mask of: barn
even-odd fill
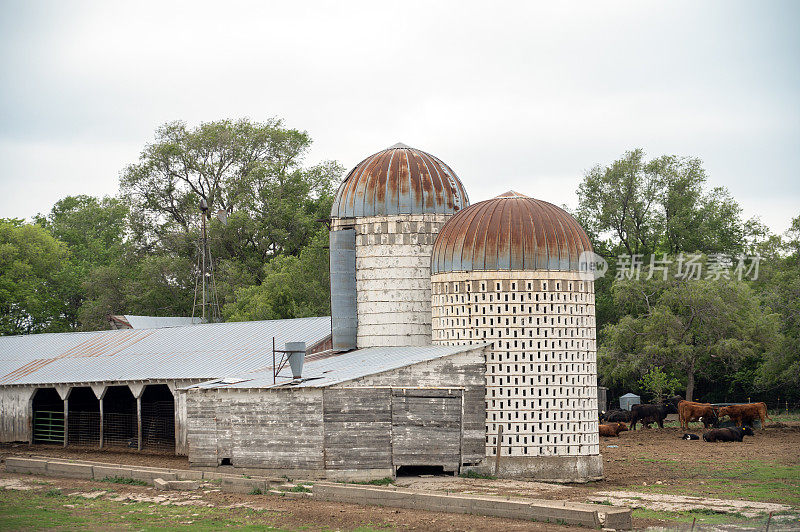
[[[273,474],[340,479],[393,477],[399,469],[406,467],[432,467],[451,472],[479,464],[484,457],[484,345],[470,346],[381,347],[356,350],[341,354],[321,353],[307,356],[300,378],[295,378],[286,367],[276,377],[271,371],[203,383],[189,387],[186,394],[191,467],[208,468],[226,465]]]
[[[122,446],[140,449],[172,450],[179,455],[187,454],[186,407],[181,388],[212,379],[262,369],[272,364],[273,340],[279,347],[290,341],[305,342],[310,353],[325,349],[330,343],[330,317],[251,322],[202,324],[186,326],[0,337],[0,442],[20,441],[65,445]]]
[[[331,316],[241,323],[194,324],[190,319],[149,319],[139,316],[115,316],[109,323],[118,330],[0,338],[0,441],[163,450],[187,456],[191,466],[328,478],[381,478],[410,467],[435,467],[456,473],[471,468],[504,476],[566,481],[602,479],[603,461],[599,451],[594,284],[580,269],[582,256],[593,251],[588,236],[573,217],[555,205],[514,192],[472,205],[454,169],[427,152],[398,144],[365,158],[346,175],[332,204],[330,223]]]

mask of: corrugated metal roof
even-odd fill
[[[19,384],[44,384],[166,379],[212,379],[272,366],[272,338],[275,337],[276,347],[281,350],[286,342],[300,341],[312,346],[330,335],[330,316],[298,319],[204,324],[154,329],[133,329],[68,333],[55,333],[0,337],[0,385]]]
[[[585,251],[592,251],[592,245],[584,230],[570,214],[551,203],[531,198],[515,192],[509,192],[495,198],[477,203],[457,213],[443,226],[436,239],[432,253],[432,273],[476,271],[545,270],[579,271],[579,256]]]
[[[331,218],[341,218],[386,215],[435,213],[440,214],[451,214],[469,205],[469,199],[463,185],[454,171],[446,164],[435,156],[399,143],[363,160],[349,173],[339,188],[331,210]]]
[[[201,317],[167,317],[147,316],[125,315],[125,318],[133,329],[160,328],[167,327],[184,326],[203,323]]]
[[[222,388],[268,388],[284,386],[293,387],[325,387],[345,382],[362,377],[396,369],[413,364],[432,360],[485,347],[486,343],[468,345],[441,346],[375,347],[334,354],[329,353],[307,356],[303,370],[303,381],[298,384],[289,385],[292,379],[291,372],[288,367],[284,368],[278,376],[277,385],[273,383],[272,369],[249,374],[237,375],[225,380],[216,380],[188,387],[213,389]]]

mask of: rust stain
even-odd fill
[[[431,262],[433,274],[455,271],[534,270],[577,270],[579,257],[582,252],[592,250],[590,240],[578,223],[570,214],[553,204],[512,192],[508,192],[495,198],[472,205],[460,211],[449,220],[442,229],[434,245]]]
[[[399,144],[365,158],[350,171],[337,192],[331,212],[332,218],[341,218],[382,215],[435,213],[452,214],[469,205],[468,197],[462,184],[453,170],[439,159],[423,151]]]
[[[58,360],[70,358],[86,358],[111,357],[123,350],[153,334],[154,330],[132,330],[128,331],[118,331],[114,334],[100,333],[95,335],[54,357],[34,360],[0,378],[0,384],[8,384],[29,375]]]

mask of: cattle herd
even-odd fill
[[[720,407],[711,404],[687,401],[677,396],[661,404],[643,404],[633,405],[630,410],[611,410],[600,415],[599,435],[605,437],[618,437],[619,433],[628,430],[628,423],[632,430],[636,430],[637,423],[648,429],[653,422],[663,429],[666,416],[677,412],[682,430],[690,430],[689,423],[701,422],[706,430],[702,439],[707,442],[720,442],[735,441],[742,442],[745,435],[753,435],[752,426],[756,420],[760,421],[762,430],[766,419],[770,419],[764,402],[725,406]],[[737,427],[715,428],[726,415]],[[698,435],[686,433],[681,438],[689,440],[701,439]]]

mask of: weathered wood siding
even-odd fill
[[[431,465],[442,466],[447,470],[457,471],[461,463],[462,394],[460,390],[445,390],[393,389],[392,394],[392,445],[393,463],[395,467],[407,465],[416,466]]]
[[[190,464],[200,466],[216,466],[225,458],[229,458],[233,466],[287,469],[323,469],[322,389],[304,388],[254,391],[242,390],[229,390],[191,391],[187,393],[187,403],[189,450]]]
[[[8,387],[0,388],[0,442],[29,441],[30,435],[31,411],[30,402],[34,388],[27,387]]]
[[[485,458],[486,419],[485,386],[486,373],[485,348],[477,347],[466,352],[427,362],[412,365],[343,383],[338,387],[359,387],[382,386],[420,388],[460,387],[464,389],[463,426],[463,434],[461,440],[463,463],[476,463]]]
[[[363,389],[325,389],[323,397],[324,411],[324,424],[325,465],[327,469],[373,469],[388,468],[392,466],[391,422],[392,390],[388,388],[365,388]]]
[[[440,465],[455,469],[462,463],[474,463],[483,458],[485,437],[484,374],[483,348],[476,349],[435,361],[417,364],[326,388],[305,388],[202,390],[190,390],[185,395],[190,464],[197,466],[218,466],[222,458],[230,458],[232,465],[239,467],[275,469],[330,470],[380,470],[402,465]]]

